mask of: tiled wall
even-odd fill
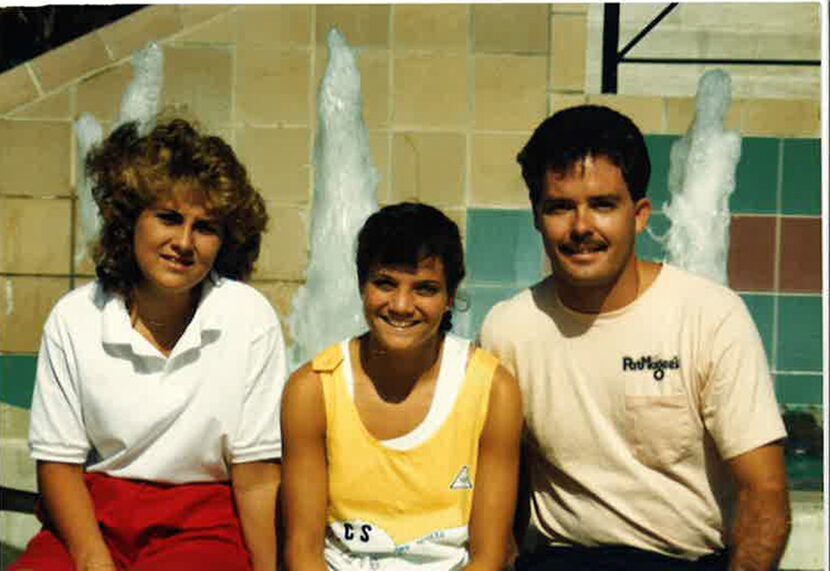
[[[74,190],[77,159],[71,121],[88,111],[108,127],[117,114],[121,96],[131,77],[130,55],[151,40],[160,41],[165,55],[164,99],[234,144],[267,200],[272,220],[253,282],[284,315],[303,278],[312,177],[311,156],[316,118],[315,91],[326,64],[325,33],[334,24],[359,51],[365,114],[374,161],[381,177],[378,193],[382,204],[412,198],[436,204],[458,221],[465,235],[469,260],[468,311],[459,315],[457,325],[472,334],[488,306],[536,278],[545,270],[541,247],[530,222],[525,191],[513,158],[537,122],[560,107],[587,101],[607,104],[629,114],[647,134],[656,168],[651,193],[658,204],[664,196],[669,143],[688,128],[695,107],[692,97],[604,96],[586,92],[589,47],[587,4],[483,5],[153,6],[0,75],[0,391],[5,482],[32,487],[32,465],[21,459],[35,355],[43,322],[53,303],[71,288],[90,280],[94,272],[88,258],[76,263],[71,253],[79,237]],[[819,100],[764,98],[761,87],[756,98],[735,98],[726,124],[745,136],[733,209],[731,279],[750,305],[765,339],[782,402],[820,404],[820,349],[819,110]],[[659,256],[659,247],[646,239],[639,245],[646,256]],[[666,222],[657,214],[652,224],[661,232]]]

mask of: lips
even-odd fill
[[[162,259],[163,259],[173,266],[181,269],[185,269],[190,268],[194,264],[194,260],[191,258],[184,258],[176,256],[166,255],[161,255]]]
[[[607,250],[607,245],[600,243],[584,243],[576,244],[566,243],[559,247],[560,251],[569,256],[578,255],[588,255],[601,252]]]
[[[396,319],[386,316],[380,316],[381,320],[392,327],[399,330],[403,330],[408,329],[413,327],[420,322],[416,320],[404,320]]]

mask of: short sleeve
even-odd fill
[[[236,435],[231,447],[231,463],[240,463],[280,458],[282,450],[279,417],[281,398],[287,371],[287,367],[284,342],[280,326],[277,322],[252,341],[250,348],[248,374],[246,380],[246,389],[243,398],[240,421]]]
[[[30,417],[29,444],[32,459],[78,464],[84,463],[91,448],[84,425],[82,407],[79,393],[78,380],[74,378],[65,351],[52,332],[54,319],[50,319],[45,329],[38,356],[36,378]]]
[[[702,406],[704,422],[722,457],[728,459],[784,437],[786,433],[775,396],[772,382],[762,342],[751,316],[742,301],[736,296],[734,306],[716,327],[710,341],[711,360],[709,372],[702,393]]]

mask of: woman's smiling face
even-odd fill
[[[376,266],[370,269],[368,277],[361,290],[365,317],[374,341],[387,351],[404,351],[416,348],[431,340],[438,334],[443,316],[451,307],[452,301],[447,288],[443,262],[437,256],[420,260],[417,267],[403,266]]]
[[[202,192],[188,187],[178,187],[171,191],[169,197],[160,200],[143,210],[137,219],[134,236],[134,256],[144,278],[139,287],[148,288],[162,294],[179,294],[187,292],[200,283],[212,269],[222,244],[222,223],[211,214]]]

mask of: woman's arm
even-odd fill
[[[478,465],[470,524],[470,543],[471,559],[467,570],[501,570],[506,562],[516,503],[522,418],[521,398],[517,382],[504,368],[498,367],[492,383],[487,419],[480,439]]]
[[[287,384],[282,401],[283,468],[282,501],[286,533],[285,542],[285,559],[288,569],[301,571],[326,570],[323,552],[327,513],[326,419],[322,385],[318,375],[307,365],[292,375]]]
[[[115,566],[97,523],[91,497],[84,481],[82,465],[77,464],[37,461],[38,486],[50,518],[64,542],[77,569],[81,571],[114,570]]]
[[[278,490],[280,483],[280,464],[274,461],[256,461],[231,465],[232,485],[246,544],[251,555],[254,571],[276,571],[278,557],[277,544],[277,526],[276,522]]]

